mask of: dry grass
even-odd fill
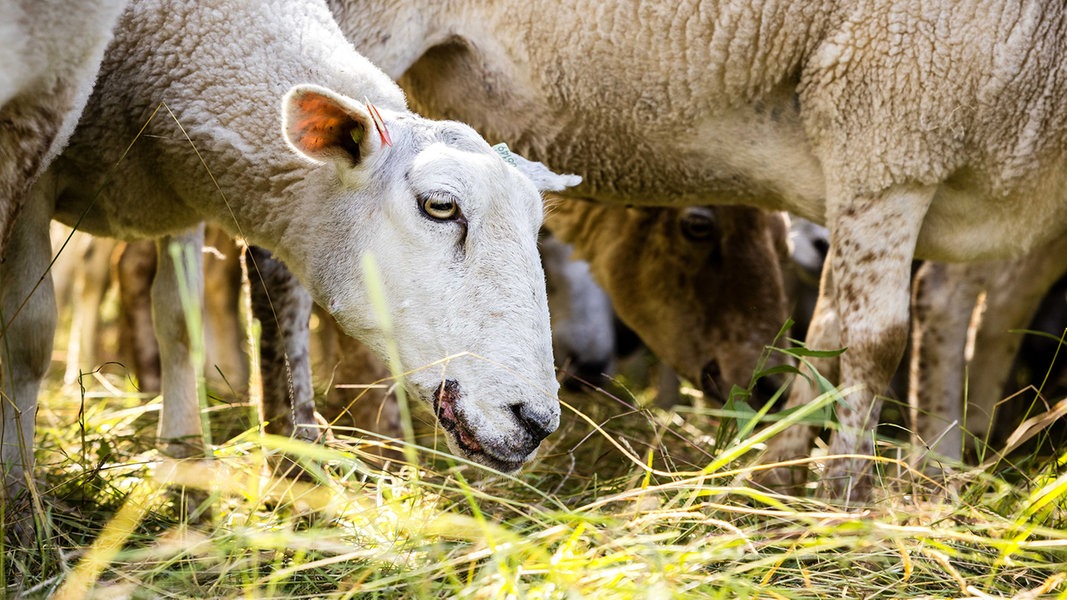
[[[3,549],[4,584],[17,597],[168,598],[362,598],[366,597],[591,598],[863,598],[1064,597],[1067,592],[1067,486],[1063,454],[1015,456],[1006,477],[989,467],[954,472],[949,483],[928,495],[929,483],[892,458],[904,452],[897,441],[884,440],[879,468],[886,494],[870,507],[849,509],[806,498],[777,496],[747,487],[744,478],[758,445],[744,427],[748,416],[697,407],[670,412],[637,408],[640,398],[624,398],[604,392],[566,397],[562,430],[548,439],[541,458],[516,478],[492,474],[433,450],[438,437],[424,414],[419,420],[419,467],[392,467],[389,474],[376,470],[358,431],[338,431],[327,446],[312,446],[262,435],[250,421],[248,406],[215,402],[211,416],[218,444],[210,461],[177,463],[163,459],[153,448],[156,403],[120,393],[126,386],[122,372],[87,377],[85,392],[54,387],[38,418],[41,523],[36,547]],[[313,482],[270,477],[270,457],[284,452],[308,463]]]

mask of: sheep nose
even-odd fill
[[[765,376],[757,380],[753,394],[753,408],[760,409],[772,400],[784,383],[781,377],[771,376]],[[777,407],[781,406],[780,399]]]
[[[550,434],[555,431],[558,426],[558,414],[547,407],[534,406],[528,403],[511,406],[512,410],[520,423],[531,437],[534,446]]]

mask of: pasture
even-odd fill
[[[7,546],[0,555],[8,598],[659,598],[1034,598],[1067,596],[1067,456],[1038,419],[1025,449],[1002,458],[990,448],[979,467],[948,465],[948,486],[908,469],[902,426],[884,426],[878,450],[878,497],[867,508],[836,507],[812,498],[768,494],[745,483],[766,434],[746,405],[711,408],[694,389],[682,388],[685,405],[668,412],[653,408],[646,364],[640,357],[627,364],[611,390],[565,394],[560,430],[544,441],[538,458],[515,476],[498,475],[449,455],[426,407],[413,407],[414,437],[409,443],[386,442],[340,426],[323,446],[262,435],[251,403],[223,390],[210,390],[207,411],[213,428],[209,459],[171,462],[154,449],[159,400],[136,395],[123,365],[110,363],[82,376],[78,386],[61,384],[62,364],[54,364],[37,420],[38,483],[32,506],[39,522],[35,538],[23,548]],[[415,463],[379,472],[373,451],[381,444],[394,444]],[[298,481],[269,474],[282,453],[304,465],[307,476]],[[773,429],[800,419],[825,420],[833,392],[807,410],[785,416]],[[1041,390],[1019,392],[1032,400]]]
[[[3,425],[0,429],[0,597],[29,598],[1067,598],[1067,443],[1064,438],[1063,318],[1055,328],[1048,365],[1031,363],[987,427],[967,416],[988,417],[1019,340],[1023,317],[1067,267],[1067,146],[1066,11],[1013,2],[999,11],[959,10],[950,3],[702,3],[663,10],[654,3],[622,0],[590,10],[557,2],[387,3],[332,1],[130,2],[99,0],[95,16],[57,3],[0,3],[0,26],[13,40],[67,48],[53,56],[27,43],[9,44],[0,57],[0,358]],[[616,254],[614,308],[666,363],[688,378],[675,405],[658,398],[650,358],[632,357],[610,384],[557,398],[560,381],[554,349],[538,232],[545,223],[542,191],[616,206],[628,216],[614,228],[586,218],[610,244],[627,238],[654,286],[634,276],[638,260]],[[52,219],[94,235],[159,242],[150,310],[167,409],[117,352],[115,299],[105,302],[109,348],[80,373],[51,345],[56,329],[48,231]],[[198,303],[205,222],[273,253],[279,270],[240,302],[243,310],[267,319],[235,337],[262,338],[263,386],[255,359],[228,370],[207,366]],[[395,389],[390,439],[338,422],[327,430],[311,419],[305,326],[312,301],[389,365],[371,379],[316,380],[324,407],[334,382]],[[762,210],[790,211],[825,226],[818,291],[804,344],[783,351],[790,264],[783,219],[764,220]],[[636,223],[633,207],[702,209],[702,224],[663,217],[664,236]],[[909,342],[915,354],[907,405],[887,387]],[[702,205],[734,205],[750,218],[735,221]],[[913,270],[916,259],[958,261],[961,266]],[[638,317],[623,310],[624,299],[654,299]],[[664,305],[683,299],[680,318],[670,330]],[[730,252],[736,241],[763,241],[754,253]],[[963,441],[964,430],[996,433]]]

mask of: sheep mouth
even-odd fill
[[[516,471],[526,462],[526,458],[519,460],[504,459],[490,453],[479,440],[456,407],[460,395],[458,382],[447,379],[433,394],[433,408],[439,424],[449,435],[455,446],[466,458],[500,472],[507,473]]]

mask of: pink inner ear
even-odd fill
[[[316,93],[305,93],[295,100],[295,107],[290,127],[290,136],[294,144],[306,153],[314,155],[319,154],[328,148],[340,145],[342,136],[347,134],[346,124],[352,123],[352,117],[330,99]]]

